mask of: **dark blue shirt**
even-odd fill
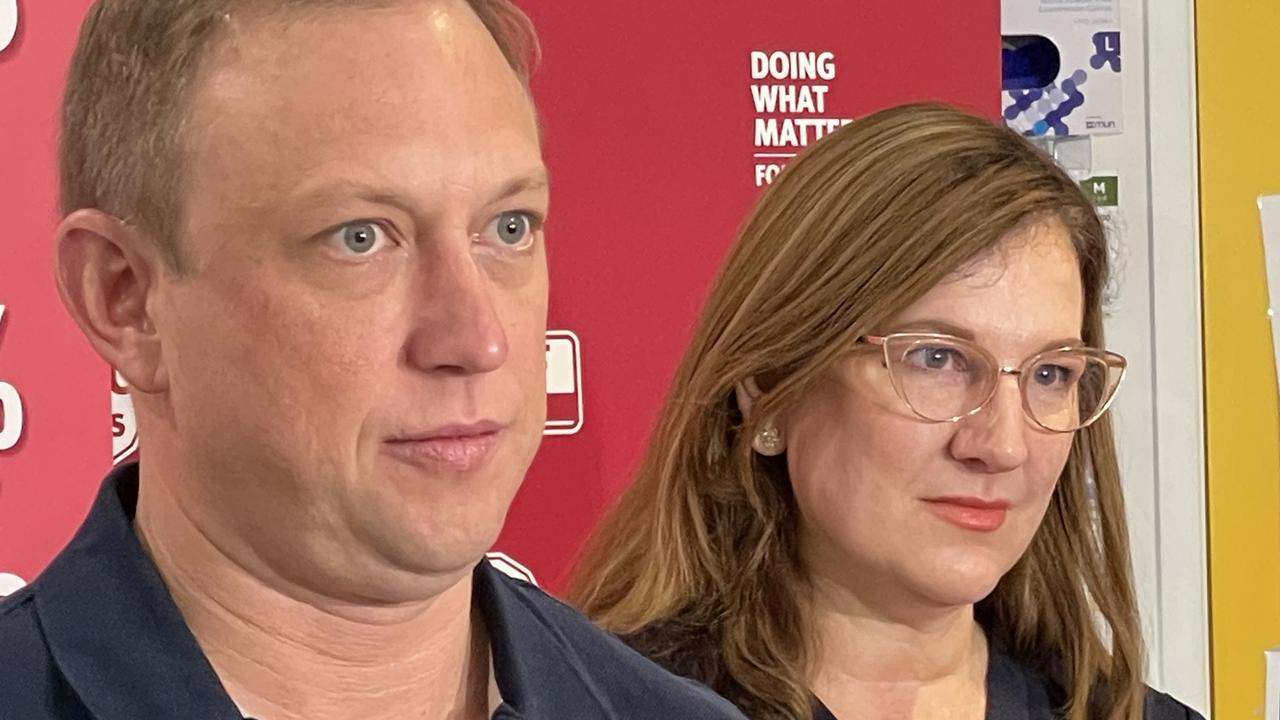
[[[985,715],[986,720],[1059,720],[1064,717],[1061,710],[1067,698],[1065,693],[1056,683],[1024,666],[992,644],[990,648],[987,677],[987,705]],[[1199,714],[1165,694],[1149,690],[1146,699],[1145,720],[1204,720]],[[831,711],[818,701],[813,720],[838,720]]]
[[[119,467],[107,478],[88,517],[70,544],[34,583],[0,603],[0,720],[238,720],[241,716],[202,651],[132,529],[138,486],[137,466]],[[482,560],[473,574],[474,597],[491,639],[495,679],[504,701],[494,717],[503,720],[591,720],[614,719],[744,720],[732,705],[701,685],[669,674],[585,620],[580,614],[528,583],[509,577]]]

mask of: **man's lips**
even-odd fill
[[[963,529],[981,532],[993,532],[1002,526],[1006,518],[1011,503],[1005,500],[968,497],[937,497],[924,499],[931,511],[940,518]]]
[[[387,439],[384,444],[389,454],[407,463],[429,469],[446,469],[462,472],[471,471],[483,465],[491,456],[503,437],[506,426],[492,421],[484,421],[475,423],[455,424],[438,427],[424,432],[399,435]]]

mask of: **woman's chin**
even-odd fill
[[[991,594],[1007,570],[1005,564],[981,555],[959,558],[939,559],[916,573],[920,591],[936,604],[946,606],[961,606],[975,604]]]

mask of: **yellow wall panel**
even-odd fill
[[[1209,537],[1209,558],[1214,717],[1223,720],[1261,718],[1264,675],[1263,650],[1280,644],[1280,434],[1274,361],[1265,309],[1268,305],[1257,196],[1280,192],[1280,3],[1227,0],[1200,0],[1196,4],[1201,187]]]

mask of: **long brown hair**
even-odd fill
[[[1103,347],[1103,301],[1108,271],[1107,245],[1101,220],[1077,183],[1027,140],[1004,128],[945,106],[928,104],[897,107],[855,121],[811,147],[788,167],[758,201],[715,284],[674,383],[637,480],[591,537],[569,596],[592,618],[667,666],[701,680],[741,706],[754,719],[809,720],[813,701],[805,679],[813,653],[802,607],[809,585],[797,549],[798,515],[785,463],[752,452],[751,441],[764,419],[785,413],[861,336],[887,321],[957,269],[994,248],[1005,235],[1029,223],[1056,217],[1073,238],[1084,292],[1083,341]],[[989,635],[1015,658],[1056,678],[1068,693],[1067,718],[1141,719],[1143,649],[1132,581],[1122,491],[1110,420],[1106,416],[1077,434],[1046,514],[1027,552],[976,610]],[[749,419],[739,410],[733,388],[752,376],[771,380]]]

